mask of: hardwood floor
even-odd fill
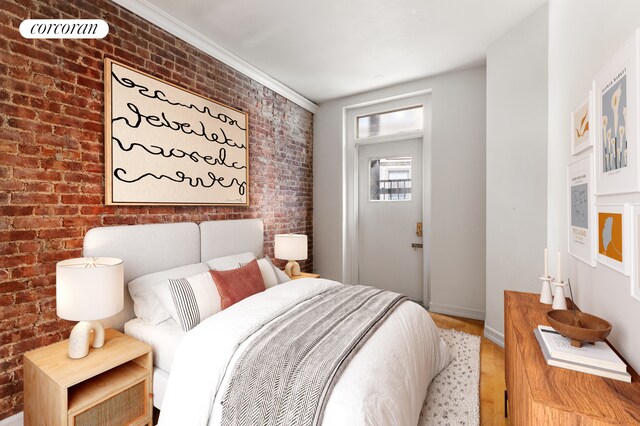
[[[504,392],[506,388],[504,369],[504,349],[483,337],[484,322],[480,321],[443,315],[434,313],[430,313],[437,326],[441,328],[457,330],[471,334],[481,336],[481,357],[480,394],[480,411],[481,425],[509,425],[508,421],[504,416]]]

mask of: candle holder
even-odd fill
[[[554,287],[555,285],[555,290],[553,298],[552,308],[555,310],[566,310],[567,308],[564,288],[566,287],[567,283],[563,281],[553,281]]]
[[[542,282],[543,280],[540,298],[540,302],[544,304],[550,305],[553,301],[553,297],[550,282],[554,279],[549,276],[540,275],[539,278]]]

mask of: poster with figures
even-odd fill
[[[588,155],[569,165],[567,169],[568,195],[569,206],[568,207],[569,214],[568,221],[568,253],[591,266],[596,266],[594,256],[593,244],[596,226],[594,226],[593,211],[595,207],[592,184],[593,155]]]
[[[593,88],[596,106],[596,117],[595,122],[597,128],[595,145],[596,149],[596,183],[595,187],[597,195],[626,193],[640,191],[640,180],[638,136],[638,71],[637,62],[640,32],[636,32],[606,65],[596,77]]]
[[[107,205],[229,205],[248,206],[248,114],[168,83],[107,58],[105,64],[105,196]]]

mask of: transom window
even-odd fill
[[[366,138],[370,137],[391,135],[404,132],[418,131],[423,129],[423,106],[417,106],[403,109],[373,114],[357,117],[357,138]]]

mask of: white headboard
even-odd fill
[[[124,259],[125,302],[123,312],[102,321],[105,327],[112,327],[122,330],[125,322],[134,317],[133,302],[128,292],[127,283],[132,280],[143,275],[179,266],[197,263],[217,257],[251,251],[259,257],[263,255],[264,236],[262,220],[258,219],[218,221],[203,222],[199,225],[193,222],[103,227],[91,229],[84,238],[84,256],[106,256]]]
[[[204,262],[211,259],[237,253],[252,252],[259,258],[263,257],[264,247],[264,228],[262,220],[258,219],[247,219],[244,220],[208,221],[200,224],[201,240],[201,261]]]

